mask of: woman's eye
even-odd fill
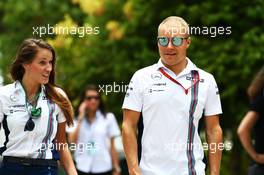
[[[46,64],[45,61],[40,61],[40,63],[41,65],[45,65]]]

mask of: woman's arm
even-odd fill
[[[259,115],[257,112],[253,111],[249,111],[241,122],[238,128],[237,133],[244,148],[251,158],[257,162],[263,164],[264,162],[264,154],[258,154],[255,150],[252,143],[251,138],[251,131],[253,127],[257,121],[259,117]]]
[[[77,144],[77,141],[78,137],[81,124],[81,122],[83,119],[85,115],[85,110],[86,106],[85,103],[82,103],[79,108],[79,114],[78,116],[77,125],[76,129],[72,132],[68,133],[68,140],[70,143],[74,143]]]
[[[58,126],[57,134],[55,139],[58,146],[58,150],[60,157],[60,161],[67,175],[77,175],[77,172],[75,168],[74,163],[72,159],[71,154],[68,148],[68,145],[66,141],[66,132],[65,130],[66,122],[62,122],[64,123],[59,123]]]
[[[77,123],[77,127],[71,132],[68,133],[68,139],[69,143],[72,143],[77,144],[78,137],[80,129],[81,123],[82,122],[78,119]]]
[[[113,167],[113,175],[120,175],[121,171],[121,169],[119,163],[119,159],[118,154],[115,147],[114,141],[114,137],[112,137],[111,140],[111,145],[110,149],[112,161]]]

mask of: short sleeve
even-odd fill
[[[0,99],[0,124],[2,123],[4,116],[3,109],[3,105]]]
[[[77,129],[78,123],[77,119],[74,119],[73,121],[73,125],[71,126],[66,125],[66,133],[72,133]]]
[[[140,81],[139,79],[140,77],[138,72],[136,72],[133,76],[129,84],[124,100],[122,108],[125,109],[129,109],[134,111],[141,112],[143,104],[143,98],[142,91],[140,87]]]
[[[261,92],[255,99],[251,101],[250,106],[250,110],[252,110],[261,114],[264,114],[264,96]]]
[[[58,108],[58,119],[57,117],[58,123],[62,123],[66,121],[66,119],[63,112],[59,106],[57,106]]]
[[[62,123],[66,121],[66,119],[63,112],[59,106],[57,104],[58,108],[58,119],[57,117],[58,123]],[[61,88],[57,87],[56,88],[57,92],[61,94],[63,96],[68,99],[67,95]]]
[[[222,110],[220,98],[219,90],[216,82],[212,74],[209,80],[209,86],[207,94],[206,102],[205,103],[204,114],[205,116],[209,116],[213,115],[222,114]]]
[[[119,136],[121,132],[120,131],[118,124],[115,117],[113,113],[108,113],[106,117],[109,123],[108,124],[108,135],[110,138],[114,137]]]

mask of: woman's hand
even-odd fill
[[[142,174],[139,167],[137,166],[133,167],[133,168],[129,170],[129,175],[142,175]]]
[[[58,126],[57,133],[55,139],[57,145],[58,143],[59,147],[57,148],[56,146],[57,151],[59,152],[60,158],[60,162],[65,171],[67,175],[77,175],[77,172],[73,161],[71,155],[69,148],[68,150],[68,145],[66,141],[66,134],[65,130],[66,122],[62,122],[64,123],[59,123]]]
[[[120,172],[114,171],[113,171],[112,175],[120,175]]]
[[[82,102],[80,106],[79,107],[78,112],[79,110],[78,121],[82,121],[83,117],[84,118],[86,111],[86,106],[85,102]]]
[[[260,164],[264,164],[264,154],[256,154],[253,158],[255,162]]]

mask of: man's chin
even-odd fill
[[[166,65],[171,66],[175,65],[177,62],[177,58],[169,56],[162,59],[162,60]]]

